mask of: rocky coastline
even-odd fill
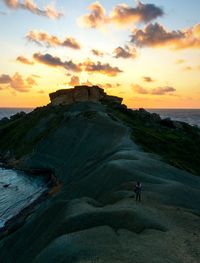
[[[99,103],[85,101],[66,105],[48,106],[39,108],[28,114],[18,116],[11,120],[0,122],[0,146],[1,160],[7,166],[33,173],[37,176],[41,173],[46,175],[47,180],[52,183],[50,189],[39,201],[36,206],[27,208],[18,219],[14,218],[10,225],[10,230],[4,233],[3,238],[0,242],[0,261],[4,263],[18,263],[29,262],[33,263],[60,262],[133,262],[133,258],[138,262],[183,262],[183,258],[187,253],[188,262],[194,262],[198,257],[198,235],[200,184],[198,157],[199,153],[198,146],[200,139],[200,133],[199,128],[191,126],[185,123],[163,120],[156,114],[151,114],[143,109],[133,111],[118,103],[109,102]],[[134,185],[137,180],[142,182],[144,189],[142,204],[136,202],[134,196]],[[189,240],[190,246],[184,241]]]

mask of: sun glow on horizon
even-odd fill
[[[77,0],[76,5],[73,0],[66,1],[60,0],[51,12],[37,13],[27,7],[14,9],[4,1],[0,1],[0,21],[1,37],[0,44],[3,51],[0,55],[0,107],[35,107],[49,104],[49,94],[59,89],[68,89],[78,85],[100,85],[108,94],[123,97],[126,105],[131,108],[200,108],[200,23],[197,10],[200,10],[200,2],[193,0],[183,3],[180,9],[177,1],[149,0],[143,1],[140,7],[137,1],[126,0],[122,6],[118,0],[91,2],[88,10],[88,1]],[[35,10],[43,10],[39,4],[35,4]],[[49,0],[44,1],[49,5]]]

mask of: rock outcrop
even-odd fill
[[[93,103],[84,101],[67,106],[53,107],[49,106],[37,109],[23,117],[5,124],[0,125],[0,152],[5,153],[10,149],[12,156],[19,160],[18,167],[25,170],[41,170],[46,169],[54,174],[62,184],[61,189],[38,206],[29,216],[21,227],[0,241],[0,263],[61,263],[65,262],[74,263],[130,263],[134,262],[141,263],[170,263],[194,263],[199,261],[199,213],[200,177],[175,167],[164,161],[158,156],[144,151],[135,142],[136,135],[146,139],[145,146],[156,137],[152,144],[158,146],[164,140],[165,144],[172,146],[175,142],[174,138],[176,130],[166,127],[159,124],[159,118],[151,117],[143,111],[136,112],[122,108],[109,107],[100,103]],[[141,181],[143,185],[142,203],[135,202],[134,195],[134,186],[136,181]],[[153,134],[158,126],[161,133],[171,134],[168,141]],[[186,141],[181,151],[185,151],[190,134],[185,132]],[[198,138],[194,130],[192,138],[198,146]],[[135,137],[131,137],[132,130],[136,132]],[[144,127],[145,119],[148,125]],[[192,144],[192,150],[197,151]]]
[[[105,93],[103,89],[98,87],[99,86],[88,86],[85,85],[81,86],[76,86],[72,89],[65,89],[59,90],[53,93],[49,94],[51,102],[51,105],[55,106],[58,105],[67,105],[72,104],[76,102],[81,102],[90,101],[94,102],[99,103],[103,101],[111,103],[121,104],[123,100],[124,99],[114,96],[110,96]]]

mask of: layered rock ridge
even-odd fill
[[[121,104],[123,100],[123,99],[116,96],[113,96],[107,95],[103,89],[97,86],[91,86],[84,85],[80,86],[75,86],[74,88],[66,89],[59,90],[53,93],[49,94],[51,102],[51,105],[65,105],[72,104],[76,102],[82,102],[86,101],[99,102],[103,101],[116,103]]]

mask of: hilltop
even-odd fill
[[[33,213],[27,217],[23,225],[0,242],[0,261],[4,263],[43,262],[146,262],[197,262],[199,255],[198,247],[199,241],[199,231],[200,171],[199,160],[200,130],[185,123],[175,122],[168,119],[163,120],[156,114],[151,114],[143,109],[134,111],[129,109],[118,100],[107,100],[95,101],[86,100],[74,102],[70,104],[51,105],[39,108],[28,114],[19,114],[8,120],[0,121],[0,148],[1,160],[8,165],[16,168],[34,172],[42,170],[52,172],[60,184],[60,189],[37,207]],[[135,202],[133,189],[136,181],[141,181],[144,187],[143,200],[141,204]]]

